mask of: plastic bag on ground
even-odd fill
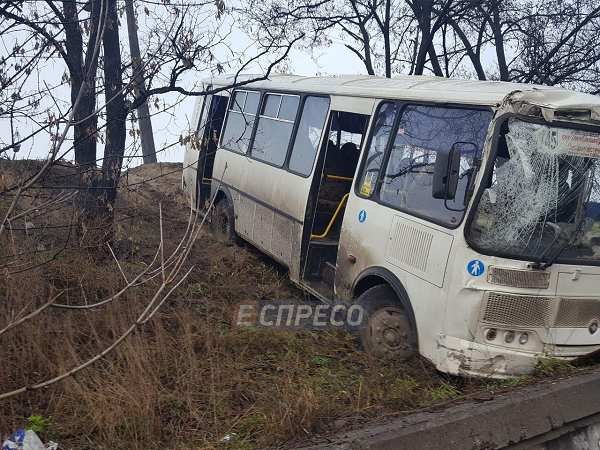
[[[58,444],[51,442],[50,441],[46,447],[34,431],[30,430],[18,429],[12,436],[3,443],[1,450],[58,450]]]

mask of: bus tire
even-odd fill
[[[212,219],[211,223],[213,236],[219,241],[227,243],[239,243],[241,240],[235,231],[235,220],[234,207],[226,197],[217,202],[212,215]]]
[[[381,284],[368,289],[358,297],[357,302],[368,307],[368,318],[365,328],[361,329],[358,334],[360,344],[363,349],[379,356],[386,356],[392,359],[403,360],[408,360],[417,353],[416,342],[416,330],[412,329],[411,323],[402,306],[395,291],[387,284]]]

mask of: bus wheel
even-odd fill
[[[405,312],[397,298],[395,291],[389,285],[379,285],[369,289],[359,296],[356,302],[368,306],[368,318],[366,327],[359,331],[359,338],[362,348],[375,354],[401,360],[406,360],[412,357],[415,353],[416,348],[415,333]]]
[[[223,198],[216,205],[212,215],[212,233],[219,241],[226,242],[237,242],[239,238],[235,232],[235,219],[233,206],[227,198]]]

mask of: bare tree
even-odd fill
[[[307,50],[330,45],[334,40],[341,39],[344,45],[362,61],[368,74],[373,75],[382,73],[389,77],[400,69],[396,65],[403,41],[399,36],[409,35],[414,22],[410,15],[408,6],[401,0],[370,0],[366,2],[355,0],[296,0],[288,2],[250,0],[241,12],[248,24],[256,34],[258,43],[275,38],[294,38],[303,37],[300,47]]]
[[[14,132],[0,149],[0,154],[48,136],[53,143],[44,172],[62,159],[72,154],[75,163],[74,178],[67,184],[78,189],[78,222],[83,225],[98,217],[110,220],[126,149],[128,117],[132,117],[136,109],[154,99],[156,110],[169,107],[158,103],[158,96],[174,92],[185,95],[207,95],[197,80],[209,73],[221,72],[230,66],[240,71],[258,62],[266,65],[265,73],[257,78],[264,78],[289,53],[292,41],[277,39],[267,41],[251,52],[241,52],[228,47],[227,37],[233,25],[224,21],[228,13],[223,2],[171,3],[139,2],[146,18],[142,41],[141,58],[133,59],[120,41],[120,21],[125,9],[115,0],[90,0],[86,3],[69,0],[61,1],[47,0],[33,4],[13,1],[4,3],[0,8],[0,35],[12,52],[5,56],[0,71],[0,120],[9,120],[10,124],[27,122],[33,131],[19,140]],[[33,187],[46,176],[42,172],[22,182],[20,186],[9,186],[7,196]],[[45,81],[47,70],[56,71],[57,62],[62,62],[65,71],[60,83],[52,85]],[[135,82],[143,71],[148,81],[145,86]],[[60,98],[60,90],[70,90],[70,101]],[[217,57],[218,48],[228,50],[228,58]],[[14,204],[0,226],[5,227],[14,209]],[[231,85],[244,84],[253,80],[240,81],[236,78]],[[102,157],[98,156],[98,147],[102,147]]]
[[[295,0],[284,2],[277,0],[260,1],[250,0],[244,12],[250,23],[256,27],[259,41],[267,37],[305,34],[301,45],[309,50],[330,45],[339,38],[364,63],[367,73],[389,77],[396,73],[418,75],[428,73],[447,77],[451,76],[555,85],[560,84],[591,92],[599,92],[600,33],[600,8],[594,0],[540,1],[502,0]]]
[[[452,31],[442,36],[451,45],[443,51],[453,69],[460,68],[469,76],[474,76],[482,80],[489,79],[564,86],[584,91],[597,92],[599,88],[598,72],[600,61],[600,53],[598,44],[600,21],[600,7],[594,1],[543,1],[527,2],[516,0],[484,0],[476,3],[465,1],[471,8],[463,8],[458,15],[454,12],[445,19]],[[487,55],[494,54],[493,61],[484,61],[487,49]]]

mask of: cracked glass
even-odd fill
[[[555,261],[579,261],[600,262],[600,133],[526,122],[511,117],[502,127],[493,169],[488,179],[471,225],[470,238],[480,249],[527,258],[543,264],[550,264]]]

